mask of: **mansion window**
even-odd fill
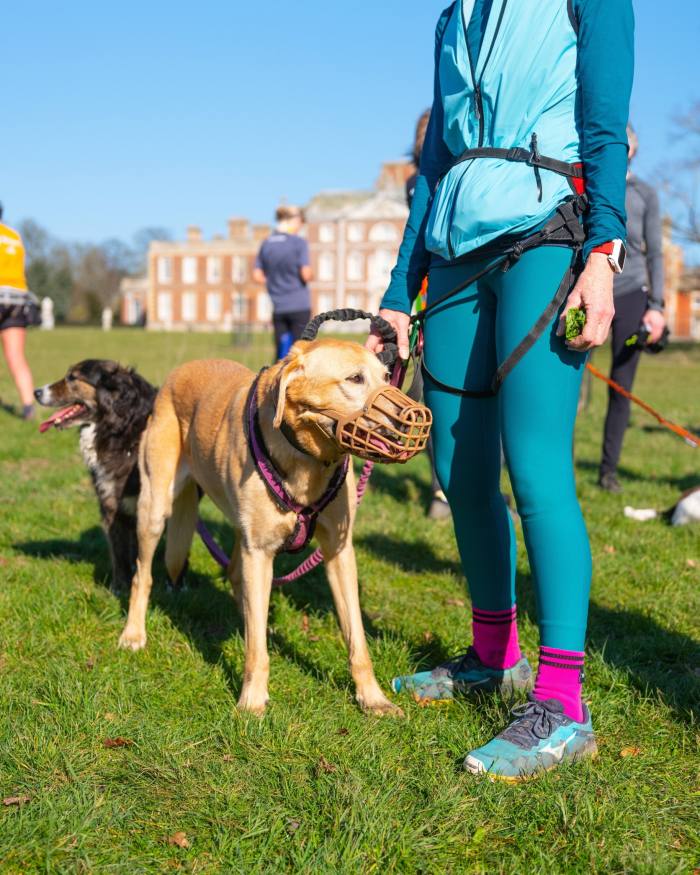
[[[219,321],[222,316],[222,295],[218,292],[208,292],[206,295],[206,317],[207,321],[214,322]]]
[[[379,222],[370,228],[369,237],[370,241],[377,242],[394,242],[398,240],[398,232],[394,225],[388,222]]]
[[[172,258],[168,256],[160,256],[157,260],[157,278],[159,283],[170,283],[172,280]]]
[[[193,291],[186,291],[182,293],[181,306],[181,317],[183,322],[193,322],[197,320],[197,294]]]
[[[181,278],[183,283],[192,284],[197,282],[198,277],[197,258],[193,256],[187,256],[182,259],[181,272]]]
[[[364,227],[362,223],[356,222],[352,222],[348,224],[347,231],[347,239],[351,242],[360,242],[364,240]]]
[[[335,226],[331,223],[323,223],[319,225],[319,242],[326,243],[331,243],[335,241]]]
[[[349,252],[347,259],[347,263],[346,276],[349,281],[361,281],[364,277],[364,259],[362,254],[358,252]]]
[[[240,255],[234,255],[232,259],[232,281],[235,283],[244,283],[247,279],[247,261],[245,257]]]
[[[323,252],[319,254],[318,267],[318,277],[319,281],[329,282],[334,280],[335,276],[335,260],[333,254],[327,252]]]
[[[172,321],[172,294],[169,292],[158,292],[156,300],[157,321],[164,323],[168,323]]]
[[[221,280],[221,258],[218,256],[209,256],[206,263],[207,281],[209,283],[219,283]]]

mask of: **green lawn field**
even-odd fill
[[[579,492],[590,530],[595,564],[585,693],[597,728],[601,753],[597,761],[562,768],[522,787],[503,786],[465,775],[459,767],[466,752],[502,729],[508,710],[498,701],[423,710],[404,698],[405,719],[368,719],[355,707],[346,658],[322,569],[273,596],[269,622],[272,704],[262,720],[236,712],[243,656],[242,627],[226,585],[202,545],[196,542],[190,564],[197,586],[180,595],[166,592],[162,563],[158,559],[146,650],[136,655],[116,650],[126,604],[106,589],[109,565],[93,492],[78,453],[76,432],[40,434],[7,410],[17,400],[6,370],[0,370],[0,791],[0,873],[285,873],[686,873],[700,870],[700,528],[627,521],[623,505],[669,507],[683,490],[700,481],[700,455],[639,410],[633,414],[621,470],[625,495],[604,495],[595,485],[605,391],[596,381],[591,407],[579,420],[576,445]],[[386,689],[393,674],[435,663],[469,643],[469,607],[450,525],[425,519],[429,494],[428,463],[421,457],[405,467],[377,470],[359,516],[356,537],[365,624],[378,678]],[[37,385],[60,377],[68,365],[85,357],[112,357],[131,364],[156,383],[179,361],[225,355],[258,367],[272,352],[267,339],[236,347],[227,336],[62,329],[29,336],[29,352]],[[700,347],[675,347],[658,357],[644,357],[636,391],[681,424],[700,430]],[[518,563],[522,642],[531,659],[537,652],[534,600],[523,545]],[[207,501],[202,513],[228,548],[232,537]],[[601,367],[608,361],[604,350],[595,357]]]

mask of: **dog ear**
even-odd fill
[[[301,356],[297,355],[288,357],[289,361],[281,370],[277,386],[277,399],[275,416],[272,424],[277,428],[281,425],[283,418],[286,402],[286,396],[288,387],[291,382],[303,375],[304,371]]]

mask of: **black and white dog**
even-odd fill
[[[627,506],[623,509],[626,517],[642,522],[660,517],[673,525],[682,525],[700,522],[700,486],[696,486],[683,493],[678,502],[670,509],[660,512],[655,509],[638,509]]]
[[[37,389],[34,396],[41,405],[59,408],[39,427],[42,433],[52,428],[80,427],[80,450],[91,475],[99,503],[103,527],[108,541],[112,566],[112,589],[116,591],[129,587],[135,570],[137,552],[136,513],[140,482],[138,463],[139,442],[152,410],[157,390],[132,369],[123,367],[114,361],[89,359],[72,366],[61,380]]]

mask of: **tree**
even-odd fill
[[[672,202],[674,230],[683,241],[692,244],[700,244],[700,101],[696,101],[685,114],[674,118],[675,144],[685,149],[685,153],[681,159],[674,163],[671,174],[664,173],[664,186]]]

